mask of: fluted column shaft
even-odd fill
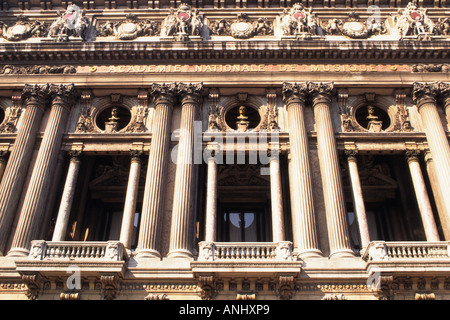
[[[282,193],[281,178],[280,165],[279,154],[279,150],[271,150],[270,161],[270,176],[271,198],[272,220],[272,226],[273,242],[280,242],[285,240],[285,232],[284,225],[283,208]]]
[[[124,245],[126,249],[131,250],[133,232],[134,226],[134,222],[136,210],[137,200],[139,188],[139,183],[142,160],[141,159],[142,155],[142,151],[133,150],[129,153],[131,153],[131,160],[129,176],[128,182],[125,202],[123,215],[120,236],[120,241]]]
[[[72,150],[70,153],[70,161],[67,175],[61,200],[56,222],[54,231],[52,241],[64,241],[70,216],[77,181],[81,164],[81,150]]]
[[[193,243],[192,234],[193,228],[189,223],[192,217],[195,202],[192,192],[196,187],[194,183],[194,123],[200,107],[201,93],[201,85],[193,84],[179,84],[179,89],[181,97],[181,116],[180,131],[177,158],[172,216],[169,257],[192,257],[191,248]]]
[[[427,140],[435,165],[436,174],[443,196],[442,203],[448,217],[450,218],[450,197],[444,195],[450,190],[450,148],[447,136],[442,125],[441,120],[437,108],[437,104],[436,97],[439,91],[439,87],[437,83],[414,83],[413,92],[413,98],[416,104],[420,114],[424,128]]]
[[[329,83],[311,83],[309,88],[312,98],[316,125],[319,162],[321,172],[326,212],[330,250],[330,256],[339,257],[354,255],[350,243],[348,225],[341,178],[336,145],[330,110],[331,106],[331,92],[333,85]]]
[[[319,247],[313,198],[308,146],[308,139],[305,124],[304,112],[305,106],[306,83],[297,84],[283,83],[283,94],[288,114],[289,122],[289,133],[291,158],[290,165],[290,189],[294,247],[296,247],[299,255],[306,256],[321,256],[322,254]]]
[[[407,160],[409,167],[417,200],[423,224],[424,230],[426,235],[427,241],[440,241],[438,230],[435,222],[433,213],[431,205],[429,199],[425,183],[423,177],[419,162],[417,150],[408,150],[406,154]]]
[[[207,186],[206,217],[206,224],[205,241],[210,242],[216,241],[217,212],[217,165],[216,160],[214,156],[214,149],[211,155],[208,159],[207,178]]]
[[[170,138],[169,134],[176,90],[176,84],[164,85],[154,84],[152,89],[154,98],[155,109],[152,128],[152,140],[150,149],[144,194],[142,211],[137,252],[137,257],[148,258],[160,258],[159,244],[161,225],[161,219],[164,208],[164,198],[166,175]]]
[[[24,184],[36,137],[48,99],[48,86],[26,85],[23,91],[23,95],[26,99],[26,104],[24,113],[22,117],[21,124],[18,130],[14,145],[4,172],[0,187],[0,254],[5,254],[6,246],[18,204]]]
[[[14,256],[19,256],[28,255],[29,249],[30,241],[35,239],[39,232],[42,224],[42,218],[47,204],[49,184],[51,183],[53,171],[56,165],[64,131],[66,124],[70,108],[70,103],[69,99],[73,90],[73,85],[67,86],[50,86],[50,94],[54,95],[48,121],[35,163],[21,211],[16,231],[13,240],[10,251],[7,255]]]
[[[354,211],[355,211],[359,229],[362,249],[366,248],[370,242],[370,238],[367,219],[364,201],[362,191],[359,175],[356,156],[357,152],[356,150],[346,150],[347,157],[349,169],[349,174],[351,182],[352,193],[354,205]]]

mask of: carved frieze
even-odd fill
[[[97,29],[97,36],[102,37],[114,36],[116,39],[123,40],[132,40],[142,36],[152,36],[156,35],[159,31],[159,26],[156,22],[149,20],[139,20],[137,16],[129,13],[124,21],[116,22],[107,21],[99,25]]]
[[[5,65],[0,67],[0,73],[5,75],[10,74],[14,75],[19,74],[67,74],[76,73],[76,67],[69,65],[33,65],[29,66],[25,65]]]
[[[415,64],[411,66],[411,71],[414,72],[450,72],[450,64]]]

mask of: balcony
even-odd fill
[[[393,242],[375,241],[370,243],[364,252],[362,258],[367,264],[367,271],[372,272],[397,273],[410,273],[431,274],[441,272],[448,272],[450,265],[450,242]]]
[[[279,243],[267,242],[244,242],[240,243],[226,242],[200,242],[199,247],[199,256],[197,261],[191,262],[192,271],[197,275],[206,274],[214,274],[218,276],[233,273],[236,277],[241,273],[247,276],[253,275],[264,276],[277,275],[281,274],[286,275],[298,275],[301,271],[302,262],[293,255],[291,242],[284,241]]]
[[[17,270],[22,276],[27,275],[37,275],[40,277],[56,277],[60,276],[66,278],[70,272],[74,272],[77,270],[82,270],[84,276],[96,276],[106,274],[116,277],[123,278],[126,270],[126,265],[129,258],[124,246],[119,241],[97,242],[53,242],[41,240],[32,241],[29,257],[15,261]]]

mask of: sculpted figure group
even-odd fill
[[[0,21],[0,37],[7,41],[21,41],[34,37],[51,39],[55,41],[70,41],[74,40],[93,41],[99,38],[112,36],[119,40],[133,40],[139,37],[148,36],[158,36],[164,40],[186,41],[194,39],[201,40],[206,40],[213,36],[231,36],[237,39],[247,39],[257,36],[279,36],[283,39],[291,37],[298,40],[316,38],[324,39],[329,35],[336,35],[359,39],[366,39],[372,36],[386,34],[392,28],[397,29],[401,39],[414,37],[420,40],[434,35],[446,37],[450,35],[450,19],[446,17],[440,18],[435,22],[429,17],[427,9],[419,8],[415,2],[410,2],[404,9],[400,9],[389,18],[391,22],[387,24],[380,16],[374,14],[362,20],[356,12],[349,12],[347,19],[335,18],[321,21],[311,8],[306,9],[302,3],[296,3],[290,8],[286,8],[275,20],[271,21],[267,17],[255,16],[245,13],[239,13],[235,19],[223,18],[207,20],[197,9],[193,9],[189,4],[183,3],[176,9],[172,8],[162,21],[140,20],[136,14],[127,14],[125,19],[102,20],[100,16],[87,18],[85,10],[73,4],[69,5],[65,11],[58,13],[58,17],[50,24],[33,20],[23,15],[18,16],[15,23]]]

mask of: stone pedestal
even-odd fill
[[[25,105],[25,110],[20,128],[18,130],[13,149],[11,153],[2,178],[0,188],[0,254],[5,254],[5,248],[23,188],[36,137],[48,99],[48,85],[25,85],[23,95],[26,100]]]
[[[53,171],[56,165],[64,131],[71,104],[70,99],[73,92],[73,85],[63,86],[52,85],[49,90],[53,98],[51,109],[48,121],[35,163],[21,211],[18,223],[9,254],[9,256],[19,256],[28,255],[31,240],[36,240],[35,238],[42,226],[42,218],[46,208],[49,195],[47,191],[52,180]]]

